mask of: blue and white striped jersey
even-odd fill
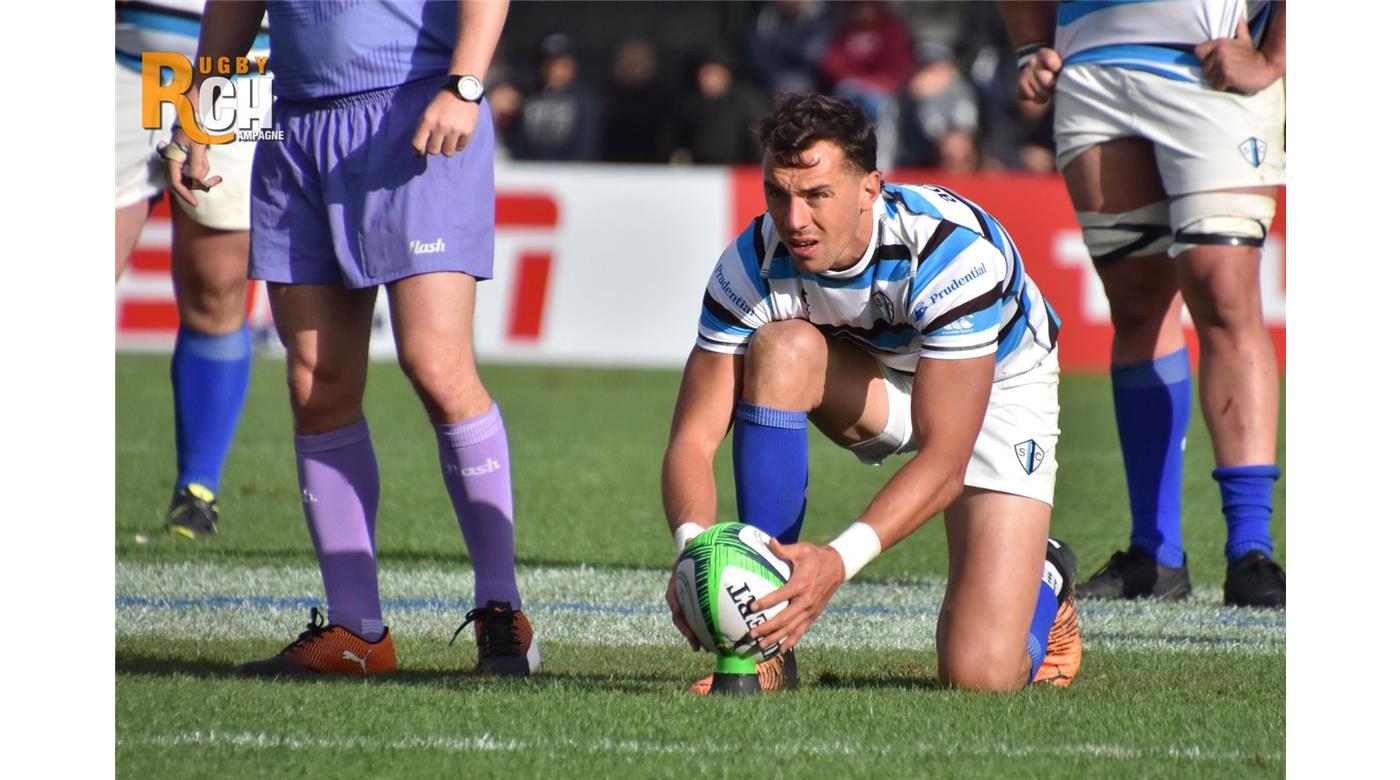
[[[1261,42],[1271,14],[1271,3],[1240,0],[1066,0],[1059,3],[1054,48],[1067,67],[1084,62],[1143,70],[1180,81],[1201,82],[1201,63],[1194,53],[1194,47],[1208,40],[1234,37],[1241,14],[1246,16],[1256,48]]]
[[[829,337],[851,341],[891,368],[912,374],[920,358],[959,359],[995,354],[997,381],[1032,370],[1055,348],[1060,321],[1024,269],[1022,259],[1005,229],[983,209],[944,188],[928,185],[886,184],[876,205],[870,242],[862,259],[851,268],[819,274],[798,272],[767,214],[759,216],[722,254],[708,283],[703,302],[697,344],[706,350],[742,356],[756,329],[771,321],[806,319]]]
[[[116,59],[119,64],[137,72],[141,72],[141,56],[144,51],[178,52],[193,62],[197,54],[200,22],[205,0],[147,0],[128,2],[124,1],[116,3]],[[248,57],[269,56],[266,16]]]

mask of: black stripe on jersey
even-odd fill
[[[698,336],[701,341],[728,349],[732,349],[744,345],[720,341],[706,337],[703,333],[699,333]]]
[[[753,222],[753,246],[758,263],[761,268],[766,252],[763,235],[762,226],[764,215],[760,214]]]
[[[732,327],[747,328],[738,317],[737,317],[726,307],[712,296],[707,288],[704,296],[703,303],[705,310],[725,324]]]
[[[947,218],[941,220],[933,235],[930,239],[920,251],[919,256],[920,262],[926,260],[948,237],[954,233],[959,226]]]
[[[962,317],[986,308],[996,302],[1002,296],[1002,292],[998,286],[947,312],[933,321],[921,331],[924,335],[930,335],[950,323]]]
[[[167,16],[187,19],[199,22],[202,16],[200,12],[169,7],[145,2],[133,1],[118,4],[118,13],[123,8],[148,12]]]
[[[1011,330],[1019,320],[1026,317],[1028,329],[1030,324],[1028,320],[1028,315],[1020,303],[1019,297],[1011,298],[1012,304],[1016,306],[1016,314],[1007,320],[1007,323],[1000,330],[997,335],[996,342],[999,344],[1005,340]]]
[[[922,347],[923,351],[932,352],[948,352],[967,351],[981,349],[996,345],[1000,339],[983,342],[975,345],[954,347],[952,346],[926,346]]]
[[[911,257],[908,247],[902,244],[890,244],[886,245],[882,245],[877,248],[874,260],[909,260]]]
[[[841,339],[849,342],[864,350],[879,352],[892,355],[905,354],[901,351],[884,348],[873,343],[874,330],[848,325],[836,325],[817,323],[812,323],[821,332],[828,337]],[[891,330],[895,332],[913,330],[907,326],[898,326],[887,330]]]
[[[1047,304],[1047,316],[1049,344],[1051,349],[1054,349],[1057,343],[1058,335],[1060,329],[1055,316],[1049,309]]]
[[[972,203],[956,193],[947,190],[943,190],[954,197],[971,211],[977,220],[983,237],[990,241],[992,240],[992,233],[990,224],[986,220],[983,211]]]

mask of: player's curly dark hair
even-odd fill
[[[785,93],[777,97],[775,109],[760,122],[757,128],[758,141],[763,150],[772,154],[776,163],[783,167],[811,167],[802,160],[802,153],[819,141],[828,141],[842,149],[848,162],[865,174],[876,170],[876,135],[873,123],[853,101],[816,94]]]

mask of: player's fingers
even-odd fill
[[[415,152],[415,156],[419,158],[424,156],[427,142],[430,135],[430,131],[425,121],[420,121],[412,139],[411,144]]]
[[[456,150],[459,152],[464,151],[467,147],[469,143],[471,135],[469,133],[460,134],[457,144]]]
[[[806,590],[801,583],[790,581],[787,584],[752,602],[749,609],[754,612],[761,612],[785,601],[791,602],[793,598],[799,597]]]
[[[459,144],[460,134],[458,133],[449,131],[444,135],[444,139],[441,148],[442,155],[450,158],[459,151]]]
[[[207,192],[222,181],[222,177],[216,175],[199,181],[200,189]]]
[[[1252,35],[1250,32],[1248,24],[1244,14],[1242,14],[1237,25],[1235,37],[1238,39],[1252,41]]]
[[[174,178],[171,182],[170,188],[175,194],[191,206],[198,207],[198,202],[196,198],[190,190],[186,188],[178,178]]]
[[[1204,62],[1214,51],[1218,45],[1218,41],[1210,40],[1197,45],[1194,49],[1194,53],[1196,57]]]

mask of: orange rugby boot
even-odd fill
[[[513,609],[507,601],[489,601],[486,606],[475,609],[467,613],[465,621],[454,634],[450,644],[467,625],[474,622],[478,656],[473,673],[493,676],[524,677],[539,671],[541,667],[540,649],[529,620],[522,611]]]
[[[307,675],[331,675],[353,677],[367,677],[393,672],[397,667],[395,650],[387,628],[382,638],[371,644],[340,625],[328,624],[318,608],[313,608],[310,623],[302,634],[274,657],[245,664],[240,670],[241,674],[250,676]]]

